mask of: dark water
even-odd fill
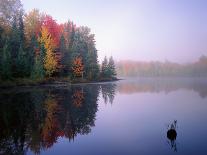
[[[0,154],[35,154],[66,155],[70,154],[79,155],[135,155],[139,154],[144,155],[152,154],[161,155],[207,155],[207,80],[203,79],[192,79],[184,78],[182,79],[130,79],[112,83],[76,85],[65,87],[22,88],[6,90],[1,90],[0,95]]]

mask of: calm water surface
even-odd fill
[[[64,87],[20,88],[5,90],[1,90],[0,95],[0,154],[19,154],[66,155],[70,154],[79,155],[138,155],[136,154],[147,155],[155,154],[164,155],[207,155],[207,145],[206,141],[207,137],[207,80],[203,79],[175,78],[173,79],[128,79],[112,83],[75,85]]]

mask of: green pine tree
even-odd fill
[[[112,55],[109,59],[108,68],[107,66],[108,72],[108,74],[110,78],[115,78],[117,74],[116,73],[116,69],[114,61]]]
[[[45,75],[45,73],[43,63],[40,57],[41,56],[37,56],[35,59],[34,64],[31,75],[32,80],[33,79],[43,79]]]
[[[44,46],[41,46],[40,53],[35,56],[34,63],[31,74],[31,78],[34,79],[43,79],[45,76],[44,63],[45,51]]]
[[[102,60],[101,71],[101,77],[106,78],[108,77],[108,61],[106,56],[105,55],[103,62]]]
[[[31,40],[29,44],[28,51],[29,51],[28,54],[28,66],[29,74],[31,75],[32,70],[34,65],[35,59],[35,51],[39,49],[39,45],[35,35],[32,35]]]
[[[11,53],[10,48],[8,42],[6,42],[3,48],[3,52],[1,64],[1,71],[2,79],[10,79],[11,77]]]
[[[23,50],[23,46],[21,44],[18,51],[17,62],[17,67],[18,77],[24,77],[28,75],[28,56],[24,49]]]
[[[66,69],[68,66],[69,53],[66,49],[65,39],[63,35],[61,35],[60,39],[59,50],[62,56],[60,62],[62,66],[61,70],[60,71],[61,76],[63,76],[67,75],[66,71],[67,73]]]

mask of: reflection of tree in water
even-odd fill
[[[101,85],[102,96],[104,100],[105,104],[109,103],[108,102],[112,104],[115,96],[116,90],[116,84],[114,83],[107,83],[109,84],[105,84]]]
[[[167,136],[168,140],[168,143],[175,152],[177,152],[176,140],[177,136],[176,127],[177,129],[177,120],[174,120],[174,122],[168,126]]]
[[[72,96],[73,106],[74,104],[77,108],[82,106],[83,101],[84,97],[83,89],[79,89],[75,90]]]
[[[86,87],[74,86],[70,89],[50,89],[52,90],[44,89],[40,89],[29,91],[26,90],[18,93],[15,92],[1,93],[0,96],[0,154],[25,154],[28,148],[34,152],[34,153],[39,154],[41,150],[50,147],[57,141],[58,137],[64,137],[70,140],[75,138],[79,134],[87,134],[91,132],[91,127],[95,125],[95,118],[97,110],[97,100],[99,93],[99,87],[96,85],[91,85]]]
[[[207,97],[207,81],[206,79],[198,78],[139,78],[141,79],[131,80],[122,81],[118,84],[117,91],[120,93],[128,94],[137,93],[149,92],[154,93],[158,93],[164,91],[166,94],[180,89],[194,90],[196,92],[203,98]]]
[[[45,103],[46,116],[44,122],[43,129],[42,127],[42,132],[43,146],[47,148],[52,146],[54,142],[56,142],[58,136],[59,136],[58,132],[60,128],[59,123],[60,119],[59,121],[58,113],[61,113],[61,106],[59,106],[57,100],[54,99],[50,97],[48,97],[45,101],[44,105]]]

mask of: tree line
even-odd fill
[[[87,26],[76,26],[71,20],[65,23],[59,24],[49,15],[45,13],[41,13],[36,9],[24,14],[24,10],[20,0],[0,0],[1,5],[0,8],[0,79],[4,80],[7,79],[24,78],[41,79],[53,77],[69,77],[72,79],[82,78],[89,80],[108,79],[112,79],[116,77],[116,72],[113,58],[110,56],[109,61],[106,57],[100,66],[99,64],[97,51],[95,43],[95,36]]]
[[[174,77],[172,76],[181,77],[206,77],[207,75],[207,57],[205,56],[201,56],[197,62],[184,64],[175,63],[168,61],[163,62],[155,61],[148,62],[138,61],[120,61],[116,63],[117,71],[118,76],[127,76],[131,77],[135,76],[142,77]]]

